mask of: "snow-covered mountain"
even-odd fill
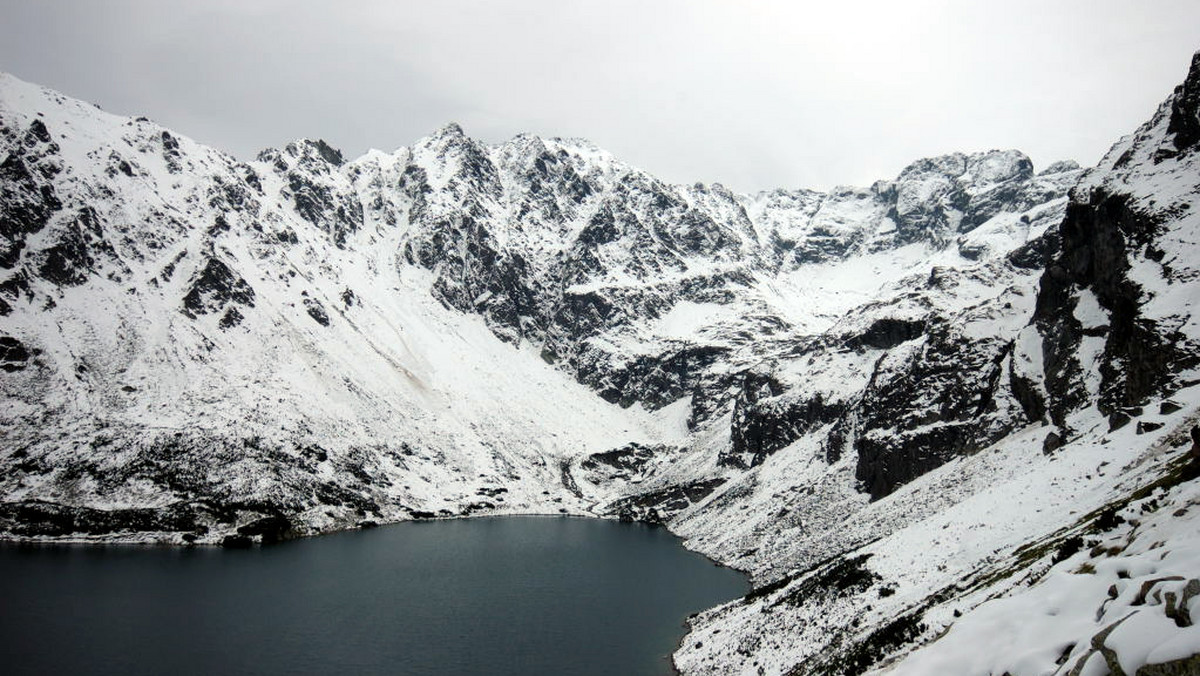
[[[916,673],[1098,673],[1191,657],[1193,599],[1200,594],[1200,535],[1189,515],[1199,500],[1184,457],[1200,407],[1199,245],[1200,55],[1185,82],[1147,123],[1090,171],[1062,161],[1039,172],[1016,150],[917,160],[894,179],[863,188],[737,194],[720,185],[669,185],[583,141],[520,136],[502,145],[481,145],[452,124],[407,148],[348,160],[324,142],[301,140],[244,163],[145,120],[123,118],[5,75],[0,80],[0,526],[6,537],[240,544],[405,519],[490,513],[572,513],[664,522],[695,549],[753,574],[757,589],[746,598],[697,616],[675,660],[684,673],[855,673],[891,667]],[[1036,611],[1063,618],[988,630],[998,619]]]

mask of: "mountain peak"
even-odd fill
[[[1200,142],[1200,50],[1193,55],[1188,74],[1184,82],[1175,89],[1171,109],[1171,115],[1167,131],[1174,134],[1173,142],[1176,148],[1181,151],[1197,146]]]
[[[465,138],[465,134],[462,128],[457,122],[451,121],[439,128],[433,135],[434,138]]]
[[[345,163],[343,153],[330,145],[322,139],[300,139],[287,145],[285,149],[288,153],[297,157],[315,156],[335,166],[340,166]]]
[[[1075,160],[1060,160],[1050,164],[1044,169],[1038,173],[1038,176],[1045,176],[1067,172],[1081,170],[1081,166]]]

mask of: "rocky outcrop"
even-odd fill
[[[1153,299],[1168,296],[1172,287],[1189,283],[1196,266],[1178,251],[1179,232],[1196,220],[1186,188],[1163,202],[1153,178],[1178,176],[1182,183],[1200,184],[1194,177],[1196,161],[1192,152],[1200,140],[1189,131],[1197,116],[1200,68],[1194,58],[1188,78],[1149,123],[1115,146],[1074,190],[1059,232],[1060,247],[1041,278],[1035,322],[1044,339],[1046,385],[1051,395],[1050,415],[1061,426],[1066,414],[1094,396],[1101,410],[1115,420],[1123,409],[1139,405],[1152,395],[1165,393],[1177,386],[1176,375],[1200,362],[1198,339],[1177,330],[1180,318],[1175,310],[1155,311]],[[1102,341],[1098,387],[1089,390],[1077,355],[1088,336]],[[1105,316],[1096,321],[1092,307],[1080,308],[1081,300],[1090,303],[1093,297]]]
[[[59,536],[91,536],[146,532],[188,532],[207,531],[207,527],[200,524],[207,519],[229,517],[228,513],[214,512],[209,505],[202,503],[179,503],[163,508],[137,508],[104,510],[32,500],[28,501],[0,503],[0,529],[16,535]]]
[[[61,162],[56,156],[60,148],[52,139],[42,120],[33,120],[23,132],[7,126],[15,121],[0,120],[8,132],[19,138],[0,165],[0,239],[0,267],[12,269],[19,259],[26,237],[43,229],[54,213],[63,207],[51,180],[61,171]]]
[[[266,150],[257,157],[258,161],[266,163],[287,182],[284,197],[289,197],[300,217],[328,234],[337,247],[344,247],[348,236],[363,226],[363,204],[353,195],[348,193],[346,182],[336,172],[345,162],[340,152],[321,140],[311,141],[303,140],[288,144],[283,150]]]
[[[889,349],[921,336],[926,328],[923,320],[908,320],[887,317],[874,321],[867,330],[861,334],[853,337],[846,342],[845,346],[851,349]]]
[[[1190,153],[1200,146],[1200,52],[1193,56],[1188,75],[1184,82],[1176,88],[1171,99],[1169,120],[1166,131],[1172,135],[1171,142],[1176,150],[1182,153]]]
[[[817,427],[837,420],[846,409],[846,404],[835,401],[826,402],[822,394],[818,393],[809,398],[784,396],[787,391],[786,386],[767,373],[749,372],[743,376],[741,387],[735,400],[731,425],[731,445],[729,451],[719,456],[718,463],[724,466],[746,469],[760,465],[772,454]]]
[[[725,483],[725,479],[718,478],[696,480],[685,484],[669,486],[665,488],[639,493],[622,498],[600,508],[600,513],[616,515],[623,522],[642,522],[656,525],[668,522],[677,513],[704,499]]]
[[[226,264],[216,257],[208,259],[204,266],[191,282],[189,291],[183,298],[183,307],[181,311],[186,315],[193,318],[200,315],[218,313],[223,310],[238,311],[232,304],[248,307],[254,307],[255,294],[252,287]]]
[[[33,263],[39,276],[60,286],[75,286],[85,282],[98,271],[106,271],[105,276],[114,281],[121,281],[122,277],[130,271],[119,258],[111,245],[106,241],[95,211],[87,206],[78,211],[77,215],[53,230],[50,245],[40,250],[34,258]]]
[[[1013,416],[996,398],[1005,396],[1005,360],[1010,357],[1011,343],[1001,338],[978,340],[964,335],[953,327],[943,325],[931,329],[925,346],[901,361],[885,358],[881,359],[857,409],[856,434],[853,445],[857,455],[856,477],[876,500],[900,486],[955,457],[974,452],[1027,421]]]
[[[18,340],[10,336],[0,336],[0,369],[7,371],[15,371],[25,368],[31,356],[29,350]]]
[[[586,473],[586,477],[592,484],[602,484],[618,480],[628,480],[641,477],[655,456],[664,454],[667,449],[661,445],[653,446],[633,443],[624,447],[590,455],[580,462],[580,468]]]
[[[885,187],[882,192],[892,204],[887,214],[896,224],[896,238],[899,243],[909,243],[926,239],[945,244],[956,234],[971,231],[1002,210],[1023,211],[1030,206],[1029,199],[1046,200],[1025,194],[1026,185],[1034,178],[1032,161],[1019,153],[997,153],[967,157],[961,153],[919,161],[906,167],[894,183]]]
[[[286,517],[280,514],[271,514],[248,523],[237,528],[237,534],[241,536],[258,538],[259,542],[266,544],[274,543],[295,537],[296,533],[292,522]]]

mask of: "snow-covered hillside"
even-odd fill
[[[418,268],[395,264],[405,229],[377,221],[373,211],[342,236],[343,220],[307,222],[292,202],[300,195],[329,198],[314,185],[297,186],[267,164],[243,164],[144,121],[125,120],[6,77],[3,83],[5,227],[11,259],[3,281],[6,357],[3,381],[4,517],[11,532],[75,537],[157,532],[169,540],[219,541],[248,520],[284,517],[287,531],[306,533],[431,513],[458,515],[478,510],[580,512],[587,506],[561,486],[561,460],[633,441],[657,442],[676,433],[658,417],[609,404],[540,359],[536,350],[496,340],[479,317],[448,311],[430,296],[432,276]],[[359,205],[353,181],[321,160],[313,174],[339,189],[342,202]],[[298,143],[278,155],[297,163],[316,158],[320,144]]]
[[[664,522],[693,548],[754,575],[754,594],[696,617],[675,661],[685,673],[855,673],[885,668],[953,673],[1096,673],[1109,654],[1092,638],[1154,597],[1171,619],[1193,606],[1195,489],[1184,456],[1200,406],[1196,195],[1200,193],[1200,57],[1186,80],[1150,121],[1089,171],[1063,161],[1039,172],[1016,150],[929,158],[867,188],[737,194],[720,185],[669,185],[582,140],[520,136],[500,145],[478,144],[453,123],[409,147],[348,160],[322,141],[301,140],[244,163],[142,119],[126,119],[0,74],[0,529],[6,537],[241,544],[411,518],[492,513],[572,513]],[[1151,610],[1140,610],[1107,644],[1126,670],[1183,657],[1191,625],[1174,618],[1178,637]],[[1122,571],[1115,600],[1098,613],[1075,608]],[[988,623],[1039,608],[1057,619],[990,632]]]
[[[920,674],[1196,674],[1200,644],[1191,618],[1199,611],[1200,565],[1196,557],[1196,486],[1200,471],[1200,385],[1195,308],[1200,299],[1195,249],[1200,227],[1193,206],[1200,189],[1200,54],[1196,55],[1186,81],[1147,124],[1121,142],[1072,189],[1066,215],[1037,256],[1035,284],[1020,280],[1005,290],[985,283],[941,329],[908,330],[893,321],[890,328],[913,347],[877,353],[866,388],[822,428],[808,431],[672,526],[702,548],[734,553],[758,575],[759,587],[748,598],[699,615],[675,660],[686,673],[856,674],[872,671]],[[772,369],[779,408],[800,405],[821,370],[836,368],[836,352],[800,366],[783,361]],[[955,271],[951,279],[981,281],[977,269]],[[898,320],[905,300],[895,297],[888,316]],[[1024,251],[1007,255],[1007,262],[1031,260]]]

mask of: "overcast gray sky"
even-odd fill
[[[1017,148],[1030,154],[1038,168],[1063,157],[1092,165],[1119,136],[1135,129],[1184,76],[1193,51],[1200,49],[1200,3],[1195,0],[952,0],[807,2],[710,0],[343,1],[267,0],[0,0],[0,69],[125,115],[142,115],[243,158],[298,137],[323,138],[354,157],[371,147],[392,151],[454,120],[474,137],[496,143],[524,130],[545,136],[581,136],[672,182],[719,181],[739,190],[868,183],[893,176],[912,159],[953,151]]]

